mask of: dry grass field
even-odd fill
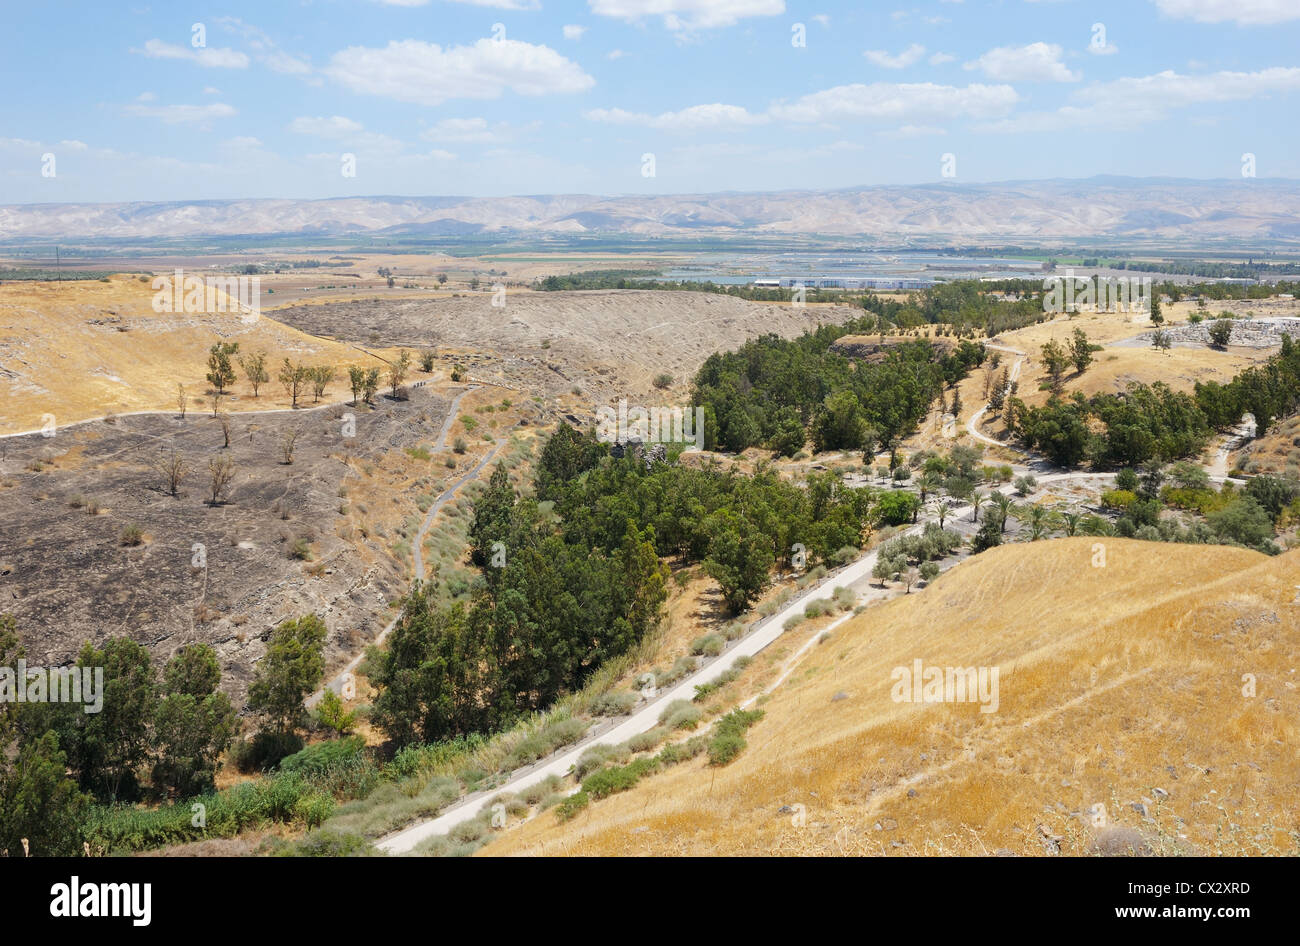
[[[767,715],[747,732],[748,748],[729,766],[713,769],[701,757],[644,779],[632,790],[595,802],[565,825],[548,812],[508,831],[483,850],[485,854],[669,855],[952,854],[1080,855],[1094,853],[1300,854],[1300,818],[1291,802],[1300,790],[1300,768],[1294,748],[1300,735],[1300,610],[1295,591],[1300,575],[1297,552],[1272,559],[1244,550],[1106,540],[1104,567],[1094,567],[1093,540],[1080,538],[998,547],[951,571],[919,594],[898,597],[851,620],[808,653],[762,705]],[[977,703],[912,704],[891,699],[891,671],[920,659],[926,667],[999,667],[998,710],[982,714]]]
[[[43,414],[53,414],[58,426],[111,413],[177,409],[177,384],[184,384],[194,411],[201,411],[205,400],[208,349],[218,341],[239,342],[241,352],[265,350],[272,381],[263,386],[256,400],[241,374],[224,403],[230,411],[259,410],[289,407],[289,400],[275,379],[275,369],[285,357],[308,364],[384,366],[382,361],[352,346],[310,336],[264,316],[247,323],[231,312],[204,314],[156,313],[151,306],[154,290],[135,276],[111,276],[108,281],[10,283],[0,286],[0,397],[6,408],[0,418],[0,434],[40,428]],[[342,397],[343,381],[335,380],[335,399]]]

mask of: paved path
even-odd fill
[[[1018,380],[1026,353],[1017,349],[985,342],[985,348],[1011,353],[1018,356],[1011,368],[1008,377],[1008,387],[1004,393],[1006,397],[1010,397],[1011,385]],[[1009,446],[1006,443],[993,439],[981,433],[978,428],[980,419],[988,410],[987,404],[970,417],[966,430],[976,439],[987,444],[997,446]]]
[[[741,656],[754,656],[782,636],[785,621],[794,616],[802,616],[809,601],[830,598],[835,587],[845,587],[870,576],[877,560],[877,550],[872,550],[850,564],[830,573],[819,583],[796,596],[779,611],[757,622],[746,636],[731,644],[726,651],[683,680],[644,703],[629,717],[610,728],[594,733],[550,758],[527,768],[491,790],[467,796],[434,818],[408,827],[376,842],[376,847],[390,854],[405,854],[427,838],[446,833],[458,824],[471,819],[479,813],[483,799],[502,793],[517,793],[551,776],[564,777],[587,749],[596,744],[618,744],[657,726],[662,709],[675,699],[694,699],[697,686],[715,680]],[[925,526],[922,522],[900,534],[919,533]]]

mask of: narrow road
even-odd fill
[[[1018,355],[1008,374],[1008,386],[1004,394],[1009,398],[1012,384],[1018,380],[1026,353],[1017,349],[985,342],[986,348]],[[968,422],[967,430],[974,438],[984,443],[995,446],[1008,446],[1003,442],[993,439],[981,433],[978,428],[980,419],[988,410],[987,404],[972,415]]]
[[[657,726],[660,712],[675,699],[694,699],[696,686],[715,680],[741,656],[754,656],[782,636],[785,621],[794,616],[802,616],[806,605],[813,600],[830,598],[833,589],[870,577],[877,559],[877,550],[872,550],[847,566],[829,574],[819,583],[794,598],[778,612],[757,622],[749,633],[688,677],[647,701],[629,717],[611,728],[587,737],[547,760],[528,768],[487,792],[480,792],[467,796],[430,820],[415,824],[378,841],[374,846],[390,854],[407,853],[426,838],[447,833],[458,824],[471,819],[479,812],[483,799],[502,793],[517,793],[551,776],[564,777],[587,749],[596,744],[617,744]],[[922,522],[900,534],[917,533],[925,527]]]

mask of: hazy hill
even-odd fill
[[[979,239],[1113,237],[1279,240],[1300,239],[1300,182],[1287,180],[1190,180],[1099,177],[1083,180],[866,187],[828,191],[609,196],[551,195],[486,198],[438,197],[352,197],[317,200],[258,199],[181,202],[30,204],[0,206],[0,240],[123,238],[181,238],[190,236],[359,233],[395,236],[449,236],[491,232],[546,234],[602,233],[647,236],[698,234],[798,234],[903,239],[922,236]]]

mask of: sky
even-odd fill
[[[648,0],[316,0],[208,4],[88,2],[9,5],[0,37],[0,203],[338,197],[367,195],[668,194],[1113,176],[1241,179],[1247,164],[1258,178],[1300,178],[1300,0]]]

